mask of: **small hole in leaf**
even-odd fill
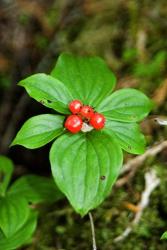
[[[106,178],[106,176],[101,176],[100,178],[101,180],[105,180]]]
[[[52,101],[48,100],[47,101],[48,103],[52,103]]]

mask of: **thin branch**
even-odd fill
[[[167,140],[162,142],[161,142],[158,144],[150,148],[142,155],[140,155],[130,160],[124,165],[122,169],[121,174],[123,174],[131,170],[132,167],[137,165],[138,166],[142,165],[145,160],[150,156],[155,156],[159,153],[165,148],[167,147]]]
[[[91,212],[87,213],[89,214],[90,224],[91,224],[92,238],[92,244],[93,242],[92,246],[93,244],[93,250],[97,250],[96,242],[95,231],[94,223],[93,218]]]
[[[120,174],[121,175],[128,173],[125,176],[121,177],[117,180],[115,185],[116,187],[120,187],[126,184],[135,174],[138,169],[149,156],[155,156],[159,153],[164,149],[167,147],[167,141],[163,141],[154,146],[150,148],[142,155],[136,157],[130,160],[125,164],[124,165]]]
[[[156,175],[156,174],[155,170],[151,170],[145,174],[145,188],[141,196],[141,199],[137,206],[139,209],[134,218],[132,222],[131,221],[131,225],[126,228],[122,234],[114,239],[114,242],[119,242],[125,239],[132,231],[134,226],[138,224],[142,216],[144,209],[149,205],[150,197],[151,194],[156,187],[159,186],[160,182],[160,180]]]
[[[129,180],[133,178],[136,172],[140,165],[136,165],[130,170],[132,171],[127,172],[129,173],[124,176],[120,178],[116,181],[115,185],[117,188],[121,187],[127,183],[129,182]]]

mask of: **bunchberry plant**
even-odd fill
[[[20,144],[27,148],[33,149],[38,148],[54,140],[50,152],[50,160],[53,177],[58,187],[66,196],[75,210],[83,216],[93,209],[97,207],[111,191],[111,188],[119,174],[122,164],[123,155],[122,150],[135,154],[143,154],[145,147],[145,139],[139,128],[138,122],[147,116],[151,109],[152,105],[151,101],[142,93],[138,90],[129,88],[113,91],[116,81],[115,77],[103,60],[97,57],[77,57],[63,53],[59,58],[56,65],[50,75],[40,73],[32,75],[24,80],[20,81],[19,85],[24,87],[30,96],[45,106],[55,111],[55,114],[44,114],[33,117],[27,120],[14,139],[12,145]]]
[[[52,180],[48,178],[32,175],[24,176],[18,179],[11,185],[10,184],[11,179],[14,167],[11,160],[4,156],[0,156],[0,250],[11,250],[16,249],[26,243],[30,240],[36,228],[37,222],[37,212],[28,205],[31,204],[35,204],[45,202],[53,202],[62,197],[62,194],[58,190]]]

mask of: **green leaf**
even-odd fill
[[[37,224],[37,213],[33,212],[31,212],[28,218],[28,219],[24,225],[15,233],[9,237],[6,238],[4,234],[0,230],[0,250],[10,250],[17,249],[22,246],[22,245],[27,243],[31,238],[36,228]]]
[[[65,134],[57,139],[52,145],[50,153],[50,159],[52,172],[54,179],[61,191],[65,194],[75,210],[83,216],[90,210],[97,207],[111,191],[111,188],[115,181],[122,165],[122,151],[118,145],[114,142],[113,138],[103,132],[98,132],[94,131],[89,133],[79,133],[75,135]]]
[[[102,101],[97,108],[97,111],[102,113],[104,114],[106,118],[113,120],[121,121],[126,122],[135,122],[140,121],[147,116],[151,109],[153,105],[149,98],[141,92],[135,89],[125,88],[127,89],[122,89],[115,92]]]
[[[145,144],[146,144],[144,135],[140,132],[140,129],[138,124],[134,123],[128,123],[115,121],[107,120],[105,126],[105,131],[111,135],[111,137],[115,138],[115,139],[122,148],[126,151],[130,153],[136,154],[140,154],[144,153],[145,149]]]
[[[55,67],[51,73],[52,76],[58,79],[66,85],[72,94],[75,99],[81,100],[84,104],[88,104],[96,107],[104,98],[110,94],[115,86],[116,79],[112,72],[109,69],[105,63],[101,58],[95,57],[75,57],[71,55],[66,54],[62,54],[58,59],[58,61]]]
[[[0,196],[4,196],[12,176],[13,170],[14,169],[12,161],[6,157],[1,155],[0,158]]]
[[[44,105],[57,111],[61,113],[67,114],[69,113],[68,104],[73,98],[72,97],[65,85],[58,80],[49,75],[47,75],[43,73],[39,73],[31,76],[19,82],[19,85],[24,87],[30,96]]]
[[[35,203],[48,202],[53,202],[63,197],[63,195],[58,189],[55,183],[52,179],[40,176],[30,175],[26,175],[16,180],[9,190],[8,195],[15,197],[23,197],[29,202]]]
[[[63,133],[64,129],[63,124],[64,120],[64,116],[47,114],[43,114],[45,115],[40,115],[33,117],[26,121],[20,130],[17,134],[14,140],[11,145],[21,145],[27,148],[33,149],[38,148],[48,143],[58,136]]]
[[[167,231],[163,233],[160,239],[163,240],[167,240]]]
[[[6,237],[9,237],[19,230],[23,225],[26,221],[29,215],[30,208],[29,210],[29,208],[26,200],[22,197],[15,197],[11,198],[10,196],[8,196],[0,198],[0,227]]]

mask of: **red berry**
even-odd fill
[[[94,114],[90,120],[90,124],[96,129],[98,130],[103,128],[105,124],[105,118],[102,114],[96,113],[94,113]]]
[[[70,111],[74,114],[76,114],[81,110],[82,104],[79,100],[74,100],[69,103],[69,107]]]
[[[80,131],[82,127],[83,122],[81,118],[79,116],[75,115],[72,115],[68,116],[68,117],[65,122],[65,128],[71,132],[72,133],[76,133]]]
[[[93,116],[94,112],[93,108],[89,106],[83,106],[80,111],[81,116],[84,118],[85,118],[89,119]]]

